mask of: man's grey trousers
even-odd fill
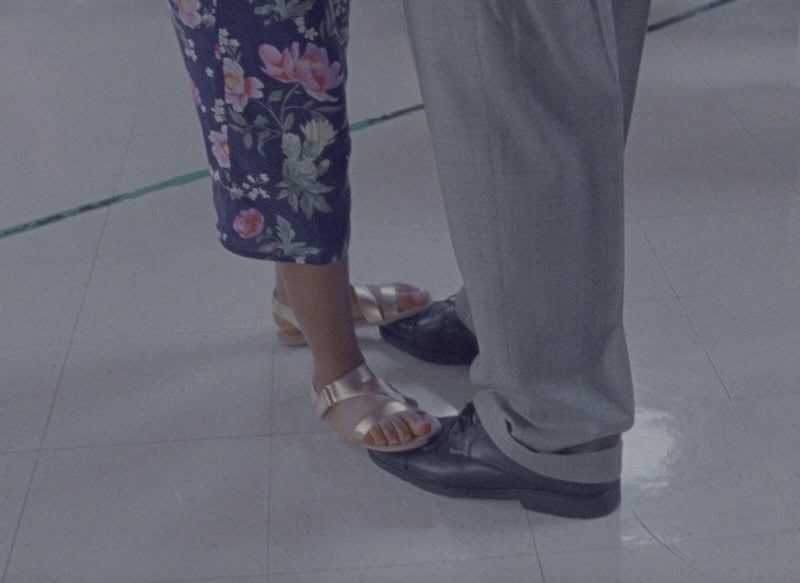
[[[471,370],[471,381],[482,388],[473,400],[482,423],[497,446],[512,459],[537,473],[564,480],[591,483],[617,480],[621,475],[622,442],[613,438],[633,427],[634,395],[623,318],[624,274],[624,147],[631,116],[651,0],[404,0],[404,11],[426,109],[453,246],[465,286],[458,296],[459,313],[477,335],[480,353]]]

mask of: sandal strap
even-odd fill
[[[406,403],[399,401],[389,401],[374,411],[368,414],[357,423],[353,431],[352,438],[358,444],[362,443],[369,431],[384,418],[399,413],[412,410]]]
[[[283,303],[273,296],[272,303],[272,310],[273,314],[286,321],[299,330],[300,326],[293,311],[290,306]]]
[[[320,418],[324,416],[328,409],[337,403],[352,398],[373,394],[381,394],[402,402],[404,406],[414,404],[403,395],[397,391],[388,383],[378,377],[365,364],[357,367],[343,377],[323,387],[318,392],[312,383],[311,393],[314,413]]]
[[[359,305],[366,321],[372,325],[378,324],[397,317],[400,313],[397,300],[398,294],[397,286],[391,285],[380,286],[378,289],[379,296],[378,298],[368,286],[357,285],[353,287]]]

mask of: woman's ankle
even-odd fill
[[[361,353],[357,355],[353,355],[347,358],[339,358],[335,360],[319,362],[315,360],[313,379],[315,387],[319,389],[343,377],[359,366],[365,364],[365,359]]]

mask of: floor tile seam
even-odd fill
[[[9,567],[10,567],[15,547],[29,498],[38,468],[41,454],[37,452],[25,492],[22,503],[19,510],[17,520],[11,540],[2,574],[0,574],[0,583],[5,583]]]
[[[650,296],[644,297],[632,299],[624,299],[624,305],[637,306],[651,304],[657,304],[674,303],[677,299],[676,297],[668,296],[663,296],[659,297],[655,296]]]
[[[777,161],[770,148],[756,136],[723,97],[719,95],[719,98],[748,134],[754,143],[759,146],[760,153],[766,158],[773,169],[775,169],[790,187],[794,195],[789,208],[796,208],[800,203],[800,189],[794,181],[794,177],[790,176]],[[780,210],[779,207],[774,210]]]
[[[143,248],[139,250],[114,250],[112,254],[106,253],[101,257],[100,267],[108,269],[108,263],[128,262],[141,257],[144,252],[149,257],[155,257],[163,260],[172,255],[178,255],[182,254],[204,256],[217,253],[221,246],[216,235],[216,231],[212,232],[213,226],[208,229],[208,240],[195,244],[186,243],[185,246],[165,247],[160,245],[153,248]],[[111,214],[124,213],[127,207],[123,205],[117,205],[108,208]],[[142,216],[143,220],[131,221],[132,229],[136,227],[148,219]],[[145,272],[143,269],[136,272]],[[112,221],[116,220],[112,216]]]
[[[143,441],[133,441],[106,443],[99,443],[72,445],[60,447],[43,447],[38,450],[38,454],[62,452],[69,452],[81,450],[101,450],[143,447],[146,446],[166,446],[176,444],[188,444],[221,441],[237,441],[266,439],[271,441],[274,435],[270,433],[259,433],[257,434],[226,435],[203,437],[168,439],[162,439]]]
[[[646,409],[654,408],[671,412],[679,410],[688,405],[695,411],[702,409],[711,410],[716,410],[722,406],[730,406],[729,399],[716,391],[712,394],[720,396],[694,395],[685,396],[681,395],[664,395],[658,391],[641,393],[637,391],[636,396],[638,406],[642,400],[651,406],[641,405]]]
[[[170,249],[162,248],[154,250],[146,250],[149,262],[153,259],[160,261],[184,259],[189,258],[208,258],[210,254],[216,254],[220,257],[231,258],[218,254],[222,252],[221,246],[214,235],[210,233],[211,238],[207,248],[194,246],[185,248],[174,248]],[[122,274],[135,276],[153,273],[152,265],[137,265],[132,263],[123,270],[120,266],[120,262],[126,262],[142,257],[142,252],[128,252],[128,253],[109,256],[104,255],[98,266],[98,272],[108,276],[115,277]],[[119,206],[114,209],[108,208],[109,212],[114,211],[124,212],[125,206]],[[246,265],[240,261],[239,265]],[[207,272],[207,267],[202,272]]]
[[[744,430],[751,447],[757,456],[756,463],[765,466],[767,474],[774,493],[776,493],[782,504],[785,510],[791,518],[796,528],[800,530],[800,517],[790,509],[793,507],[779,486],[778,481],[773,471],[773,466],[774,458],[766,451],[762,451],[748,425],[745,421],[745,417],[735,400],[732,405],[736,415]]]
[[[730,534],[665,534],[657,538],[649,528],[645,527],[637,512],[637,508],[639,512],[647,505],[640,502],[632,506],[631,511],[648,533],[660,544],[668,543],[666,544],[676,545],[682,542],[706,542],[719,540],[723,541],[728,540],[741,539],[745,539],[757,537],[766,538],[778,535],[789,535],[793,534],[800,537],[800,528],[796,527],[786,528],[761,529],[757,531],[749,532],[738,532]],[[762,463],[757,458],[753,462]],[[560,552],[545,554],[561,554]],[[652,541],[644,544],[653,544]]]
[[[542,560],[553,557],[564,557],[579,554],[599,553],[608,552],[636,552],[642,550],[651,550],[655,548],[663,548],[664,544],[653,537],[649,532],[651,538],[645,541],[640,541],[633,544],[609,545],[588,546],[581,548],[566,550],[546,551],[541,553]]]
[[[672,545],[678,545],[682,543],[699,543],[732,542],[738,539],[745,540],[756,538],[766,539],[780,535],[796,535],[800,539],[800,529],[795,528],[778,529],[764,530],[756,532],[719,535],[673,535],[661,537]]]
[[[243,333],[242,336],[248,338],[254,334],[261,336],[268,335],[273,331],[267,328],[260,328],[255,324],[250,327],[243,327],[239,326],[227,328],[206,328],[190,329],[174,332],[170,331],[164,332],[160,331],[123,333],[112,335],[97,335],[85,340],[78,338],[71,343],[72,348],[90,349],[97,349],[108,348],[108,343],[114,341],[129,341],[133,344],[149,345],[152,341],[176,340],[188,337],[206,336],[210,337],[221,336],[229,336],[239,332]],[[268,308],[265,308],[265,321],[269,316]],[[0,352],[4,345],[0,344]],[[19,345],[24,347],[29,345]]]
[[[10,262],[6,262],[0,259],[0,273],[7,274],[10,272],[29,267],[36,267],[40,268],[62,266],[66,263],[80,263],[87,259],[81,259],[77,256],[70,258],[69,257],[61,259],[44,257],[40,259],[33,259],[17,260]],[[98,239],[100,234],[98,231]]]
[[[267,577],[269,577],[271,566],[271,530],[273,522],[271,514],[271,508],[274,476],[276,472],[273,470],[274,440],[270,439],[267,445],[268,456],[267,489],[265,504],[265,528],[266,532],[264,553]]]
[[[267,495],[265,511],[266,519],[266,548],[264,549],[267,573],[266,574],[268,579],[271,566],[271,555],[270,550],[271,530],[272,526],[271,507],[274,473],[273,469],[274,449],[274,439],[272,432],[268,444],[268,464]],[[276,371],[275,363],[276,361],[276,354],[278,347],[277,343],[273,343],[270,352],[270,380],[268,404],[269,425],[271,430],[274,423],[275,417],[275,393]]]
[[[727,292],[719,293],[715,292],[711,293],[701,293],[679,294],[673,299],[682,300],[687,300],[718,297],[721,298],[730,298],[744,296],[759,296],[763,297],[765,293],[772,294],[782,294],[789,292],[800,290],[800,284],[793,285],[781,283],[770,287],[765,292],[765,289],[758,289],[743,291]]]
[[[747,396],[741,397],[733,396],[733,402],[743,405],[757,403],[763,401],[778,399],[795,397],[800,398],[800,388],[796,391],[758,394],[753,396]]]
[[[525,515],[533,546],[537,563],[541,577],[542,583],[548,583],[545,575],[541,557],[542,557],[537,540],[536,534],[536,530],[531,520],[531,512],[524,510]]]
[[[120,155],[118,167],[116,171],[116,176],[112,178],[112,196],[120,194],[119,189],[121,181],[123,175],[134,138],[135,123],[130,127],[122,154]],[[106,215],[95,250],[94,260],[92,266],[93,273],[105,235],[111,210],[111,207],[104,207]],[[157,50],[160,45],[164,27],[162,26],[158,35],[158,39],[151,51],[152,53],[150,61],[151,68],[155,64],[157,57]],[[138,119],[135,113],[132,119]],[[141,107],[135,109],[137,114]],[[143,95],[145,89],[141,89]]]
[[[796,532],[800,535],[800,516],[791,510],[792,505],[778,485],[778,482],[773,470],[774,466],[772,460],[768,459],[763,461],[771,478],[776,492],[783,503],[788,513],[796,527],[796,530],[790,532]]]
[[[178,249],[171,251],[149,251],[117,257],[104,253],[94,270],[97,275],[110,279],[151,279],[168,278],[172,279],[183,278],[212,278],[224,270],[232,271],[238,268],[239,272],[234,275],[260,276],[264,273],[255,271],[256,261],[267,261],[251,259],[252,263],[244,264],[238,260],[231,262],[236,256],[232,254],[228,257],[218,255],[219,248],[213,246],[198,251],[196,247],[189,250]],[[149,265],[134,263],[137,259],[146,256],[150,262]],[[189,265],[186,261],[196,259],[197,263]],[[181,266],[180,270],[175,269],[177,263]],[[263,296],[267,305],[268,296]],[[269,315],[269,307],[267,306],[267,314]],[[158,261],[158,265],[153,264]]]
[[[491,555],[480,555],[437,561],[403,562],[396,562],[389,564],[378,564],[364,565],[356,567],[336,567],[328,569],[324,569],[293,571],[269,571],[268,576],[286,576],[293,575],[335,573],[343,573],[376,569],[376,570],[407,567],[418,567],[433,566],[464,563],[477,560],[481,561],[503,559],[513,559],[536,558],[536,555],[532,553],[511,553],[513,554]]]
[[[711,82],[706,76],[697,62],[692,59],[690,54],[684,50],[669,32],[666,32],[666,36],[683,57],[685,61],[700,78],[709,90],[720,102],[725,108],[737,121],[741,129],[749,136],[752,146],[756,147],[766,158],[770,164],[784,179],[788,185],[790,185],[796,196],[795,204],[800,200],[800,189],[780,166],[771,154],[769,149],[762,141],[757,138],[716,87]],[[796,204],[789,206],[795,207]]]
[[[686,565],[694,572],[704,576],[707,574],[704,571],[695,565],[689,558],[685,556],[670,544],[663,540],[654,533],[650,529],[636,512],[635,510],[631,509],[633,515],[643,528],[658,544],[664,548],[671,554],[677,558]]]
[[[92,335],[91,340],[85,340],[80,337],[72,344],[75,347],[90,348],[107,347],[109,342],[128,340],[138,343],[142,343],[148,340],[164,340],[173,339],[177,336],[208,335],[222,335],[227,333],[242,332],[256,333],[263,329],[254,324],[247,326],[232,326],[229,328],[212,328],[190,329],[178,332],[149,332],[145,333],[136,331],[128,333],[113,334],[105,334],[101,333]],[[4,346],[0,343],[0,347]]]
[[[657,253],[654,245],[648,236],[639,219],[637,219],[631,223],[638,229],[640,234],[641,234],[650,250],[652,257],[655,257],[656,264],[662,275],[669,285],[672,296],[671,300],[675,300],[679,299],[677,291]]]
[[[132,126],[128,133],[123,151],[120,157],[119,164],[116,173],[116,175],[113,179],[111,190],[112,196],[121,194],[120,187],[121,179],[123,175],[134,138],[133,127],[133,123]],[[110,211],[110,207],[107,207]]]
[[[687,322],[691,328],[693,337],[699,344],[702,349],[708,363],[712,366],[715,375],[720,384],[723,388],[727,396],[726,403],[733,404],[733,397],[727,383],[725,381],[716,362],[712,356],[707,345],[682,300],[683,298],[679,295],[677,302],[685,322]]]
[[[132,581],[129,583],[217,583],[220,581],[220,577],[202,577],[198,578],[162,579],[148,579]],[[268,573],[260,573],[248,575],[223,575],[221,579],[235,583],[239,581],[250,583],[251,579],[266,578],[267,583],[268,583]]]
[[[0,578],[0,583],[5,582],[16,542],[25,512],[30,494],[38,469],[41,456],[41,447],[46,435],[57,397],[64,375],[71,350],[72,337],[74,337],[87,295],[92,272],[99,247],[99,238],[94,251],[92,263],[85,277],[81,302],[73,324],[69,340],[66,345],[58,376],[53,393],[47,417],[39,439],[39,450],[36,454],[33,468],[31,472],[12,538],[3,572]],[[106,213],[106,222],[108,215]]]
[[[790,186],[794,194],[790,208],[796,208],[800,202],[800,189],[794,181],[793,177],[786,172],[776,160],[773,154],[773,148],[770,148],[770,144],[761,140],[750,128],[726,99],[720,91],[710,84],[698,69],[698,73],[709,87],[714,96],[719,100],[736,120],[744,131],[750,138],[753,146],[757,147],[758,151],[764,156],[771,166],[784,179],[786,184]],[[774,210],[779,210],[785,207],[778,207]]]
[[[44,426],[39,441],[39,449],[41,452],[42,446],[45,441],[57,400],[63,381],[70,355],[72,354],[73,343],[80,320],[83,313],[99,250],[102,239],[102,234],[108,221],[108,210],[106,210],[103,225],[100,231],[100,235],[95,245],[92,261],[84,282],[82,297],[72,327],[69,337],[63,361],[59,373]]]
[[[22,91],[23,84],[27,77],[31,74],[32,66],[29,61],[25,60],[26,63],[21,73],[19,73],[19,77],[18,82],[14,83],[14,89],[10,93],[8,97],[9,101],[14,101],[17,97],[18,93]]]
[[[639,224],[640,228],[643,235],[648,244],[652,254],[661,271],[668,283],[674,295],[674,299],[678,301],[682,311],[690,323],[694,333],[700,341],[708,357],[714,366],[716,373],[722,382],[718,368],[711,358],[707,348],[689,315],[683,300],[690,300],[694,298],[700,298],[717,297],[721,298],[730,297],[735,297],[747,295],[763,294],[763,290],[725,293],[679,294],[676,289],[663,264],[658,252],[645,229]],[[782,283],[773,288],[773,293],[792,291],[800,289],[800,286],[794,286]],[[723,384],[730,400],[732,398],[730,391],[723,381]]]
[[[716,375],[728,395],[728,402],[732,408],[738,422],[739,427],[744,430],[748,442],[749,442],[752,455],[750,461],[758,465],[765,463],[764,457],[765,453],[761,451],[748,426],[744,419],[744,416],[738,406],[737,401],[731,394],[716,364],[706,348],[693,323],[687,315],[691,325],[699,339],[709,361],[714,369]],[[770,483],[773,489],[778,495],[787,512],[789,511],[790,506],[780,490],[774,475],[770,472]],[[796,526],[800,527],[800,523],[793,513],[790,514]]]
[[[720,209],[696,211],[681,213],[650,215],[631,214],[639,223],[677,220],[682,219],[694,219],[745,217],[751,215],[784,212],[795,210],[800,210],[800,193],[797,199],[787,204],[776,206],[755,207],[738,209]],[[794,184],[791,189],[795,189]]]
[[[691,317],[685,305],[683,300],[699,296],[679,296],[677,301],[686,320],[692,328],[693,334],[702,348],[708,361],[711,365],[717,378],[724,389],[727,396],[727,401],[733,408],[736,414],[740,424],[745,429],[754,452],[759,453],[756,443],[749,431],[737,404],[738,399],[732,393],[721,372],[718,364],[708,348],[707,344],[693,319]],[[749,295],[740,293],[738,294],[708,294],[708,296],[722,298],[734,296]],[[750,295],[755,295],[756,292],[749,292]],[[786,291],[782,289],[779,291]]]
[[[681,552],[669,545],[656,540],[645,543],[627,547],[587,549],[574,551],[570,551],[547,553],[542,556],[546,559],[565,558],[578,555],[583,555],[595,553],[612,552],[631,553],[636,554],[661,548],[664,549],[683,564],[699,578],[692,579],[692,583],[711,583],[718,580],[714,579],[715,574],[703,570],[690,559],[684,556]]]
[[[9,456],[25,454],[37,454],[42,450],[36,449],[9,449],[7,450],[3,448],[0,452],[0,457],[8,455]]]
[[[19,350],[36,349],[66,350],[68,346],[68,341],[63,341],[61,342],[36,342],[17,344],[8,344],[10,345],[0,344],[0,354],[7,352],[18,352]]]
[[[21,91],[29,77],[33,74],[33,64],[29,61],[25,61],[25,66],[21,73],[19,73],[16,84],[14,82],[14,88],[9,95],[9,101],[13,101]],[[40,20],[47,14],[46,13],[38,15]]]
[[[172,30],[172,34],[174,34],[170,12],[172,8],[162,6],[163,14],[157,38],[152,48],[152,53],[149,70],[154,70],[158,61],[158,57],[166,39],[169,35],[168,31]],[[140,100],[139,107],[135,109],[134,119],[140,119],[140,114],[143,108],[143,100]],[[143,84],[141,91],[140,98],[149,92],[149,86]],[[131,132],[131,137],[135,136],[135,123]],[[174,47],[177,49],[177,45]]]
[[[127,190],[120,191],[120,188],[133,143],[138,136],[135,121],[131,126],[128,136],[128,140],[120,168],[112,190],[112,196],[118,196]],[[159,52],[164,42],[164,38],[167,36],[165,32],[170,24],[168,14],[165,9],[165,15],[162,20],[156,41],[151,49],[150,70],[154,69],[158,59]],[[132,119],[136,120],[140,119],[144,108],[144,98],[148,90],[153,85],[142,84],[138,98],[138,103],[133,109]],[[146,134],[157,139],[158,135]]]
[[[132,581],[129,583],[217,583],[221,580],[220,577],[202,577],[198,578],[162,579],[148,579]],[[268,583],[268,572],[249,575],[223,575],[221,579],[235,583],[239,581],[250,583],[251,579],[267,578],[264,580]]]

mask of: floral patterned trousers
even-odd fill
[[[348,38],[349,0],[170,0],[170,6],[203,132],[209,162],[220,242],[228,250],[242,256],[267,260],[321,265],[332,263],[346,256],[350,230],[350,188],[347,171],[351,147],[346,108],[346,50]]]

